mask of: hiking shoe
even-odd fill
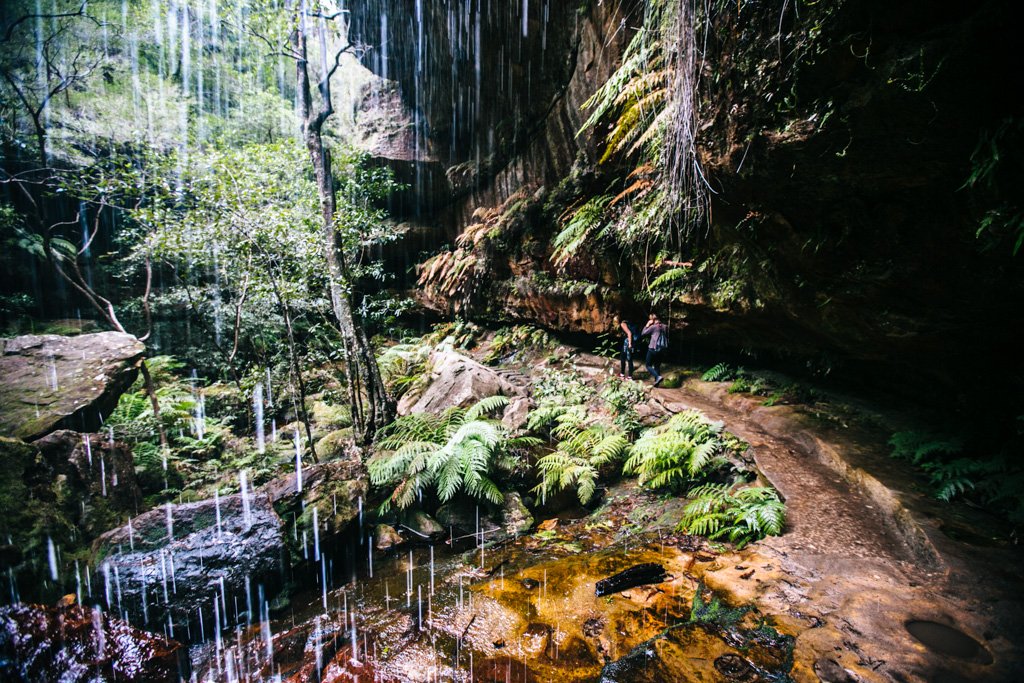
[[[658,377],[653,384],[654,387],[656,387],[662,382],[664,378],[662,377]]]

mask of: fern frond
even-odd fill
[[[495,412],[499,409],[507,407],[509,403],[508,397],[501,395],[495,395],[481,399],[467,409],[464,415],[464,419],[468,422],[474,421],[485,415]]]

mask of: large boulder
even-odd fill
[[[142,500],[135,478],[131,453],[123,443],[106,440],[97,435],[82,435],[75,432],[59,430],[32,444],[0,436],[0,548],[0,570],[10,570],[17,581],[22,599],[48,602],[60,596],[61,584],[54,577],[68,581],[71,562],[98,534],[122,522],[137,510]]]
[[[57,430],[32,443],[39,449],[48,468],[47,477],[54,481],[61,480],[75,501],[91,500],[90,510],[101,508],[115,514],[124,513],[134,514],[142,506],[142,494],[136,478],[132,451],[126,443],[112,440],[100,434],[83,434],[68,430]],[[108,521],[85,515],[79,519],[79,526],[85,529],[90,539],[110,527]]]
[[[174,683],[190,678],[188,652],[182,644],[158,635],[139,630],[119,619],[111,617],[97,610],[72,604],[72,600],[64,600],[57,607],[23,604],[0,607],[0,679],[7,681],[60,681],[69,683],[104,680],[145,683]]]
[[[246,597],[253,598],[259,584],[275,588],[278,582],[284,545],[281,521],[266,493],[250,493],[245,496],[238,494],[220,499],[160,507],[137,517],[127,525],[104,534],[94,543],[94,565],[98,567],[110,608],[126,613],[140,623],[156,626],[166,624],[169,615],[175,624],[197,620],[200,610],[206,619],[226,605],[229,612],[234,604],[231,596],[239,596],[238,604],[246,604]]]
[[[414,413],[439,413],[452,406],[466,407],[483,398],[495,395],[502,395],[510,397],[525,397],[527,393],[525,388],[509,380],[506,376],[492,368],[481,364],[452,350],[440,349],[431,354],[431,378],[428,386],[420,393],[403,397],[398,406],[398,414],[403,415]]]
[[[110,414],[122,393],[134,382],[146,347],[133,336],[114,331],[68,337],[53,335],[28,335],[0,340],[0,374],[4,379],[0,386],[0,433],[26,440],[36,439],[60,428],[73,429],[86,432],[98,429],[104,417]]]

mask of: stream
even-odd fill
[[[638,670],[654,674],[665,665],[680,674],[680,662],[648,661],[652,638],[686,651],[685,671],[695,680],[755,680],[788,680],[793,639],[776,632],[751,609],[731,623],[688,623],[695,592],[700,589],[699,566],[715,560],[700,539],[673,534],[665,528],[649,527],[640,533],[636,518],[663,504],[623,482],[609,491],[601,508],[577,520],[553,517],[535,534],[498,544],[479,543],[479,535],[450,530],[449,539],[373,555],[372,577],[366,538],[353,540],[346,555],[361,558],[353,578],[351,562],[341,573],[346,583],[326,592],[319,586],[293,594],[290,613],[265,625],[253,624],[225,637],[222,644],[208,643],[192,648],[198,680],[279,681],[615,681],[640,680]],[[631,566],[651,561],[666,567],[665,581],[599,597],[595,593],[596,582]]]

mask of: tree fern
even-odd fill
[[[742,488],[734,493],[725,484],[706,484],[690,491],[691,502],[686,506],[679,529],[687,533],[704,536],[712,540],[725,538],[741,548],[750,542],[771,535],[781,535],[785,521],[785,506],[774,489],[763,487]]]

